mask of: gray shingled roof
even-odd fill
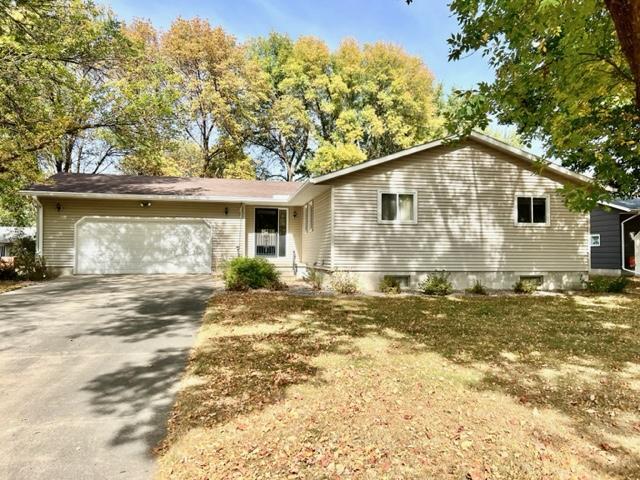
[[[60,173],[52,176],[44,183],[31,185],[27,190],[37,192],[88,193],[94,194],[157,195],[207,197],[218,196],[264,198],[271,199],[275,196],[290,196],[303,184],[299,182],[288,182],[248,180],[219,179],[192,177],[172,177],[150,176],[71,174]]]

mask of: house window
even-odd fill
[[[600,234],[591,234],[590,237],[590,246],[593,247],[600,247],[601,245],[601,241]]]
[[[3,257],[8,256],[8,246],[4,244],[0,244],[0,257]]]
[[[516,200],[516,224],[543,225],[548,225],[548,197],[538,196],[518,196]]]
[[[304,207],[304,226],[305,232],[312,232],[314,229],[314,202],[310,200]]]
[[[378,221],[382,223],[416,223],[417,215],[417,194],[414,192],[379,192],[378,205]]]

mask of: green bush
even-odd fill
[[[36,254],[35,249],[35,240],[27,237],[23,237],[16,240],[13,245],[12,249],[14,256],[14,266],[19,278],[27,280],[38,281],[48,278],[48,273],[45,258]]]
[[[330,280],[330,285],[333,290],[338,293],[347,294],[355,294],[358,290],[358,285],[357,280],[355,276],[347,272],[336,272],[331,275]]]
[[[612,276],[594,276],[585,282],[585,287],[588,291],[602,293],[623,293],[628,285],[630,281],[627,277],[621,276],[616,277]]]
[[[390,294],[397,294],[401,292],[401,287],[400,283],[396,277],[390,276],[384,276],[381,280],[378,288],[380,292]]]
[[[310,284],[314,290],[321,290],[323,282],[323,274],[318,271],[318,270],[314,268],[310,268],[306,273],[303,279]]]
[[[478,280],[477,279],[475,283],[472,288],[467,289],[467,292],[470,293],[480,295],[486,295],[487,291],[483,284]]]
[[[452,284],[449,280],[449,274],[446,272],[437,272],[429,275],[418,284],[418,290],[424,294],[433,295],[439,295],[444,296],[452,293],[453,289]]]
[[[279,278],[279,273],[273,264],[263,258],[257,257],[253,258],[247,257],[236,257],[225,264],[223,271],[223,279],[225,284],[225,288],[229,290],[243,290],[264,288],[268,288],[276,290],[284,287]]]
[[[520,294],[530,294],[536,291],[538,287],[538,284],[532,280],[521,279],[513,285],[513,292]]]
[[[17,280],[18,278],[18,274],[15,269],[14,262],[12,261],[4,261],[0,260],[0,281],[4,281]]]

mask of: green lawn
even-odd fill
[[[285,293],[221,293],[212,299],[170,420],[168,436],[159,448],[159,478],[193,479],[210,478],[432,478],[473,479],[640,478],[640,294],[614,296],[366,297],[296,296]]]

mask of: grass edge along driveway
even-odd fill
[[[212,298],[171,416],[167,438],[160,447],[158,478],[519,478],[640,478],[640,315],[640,295],[615,296],[397,297],[297,296],[285,293],[222,293]]]

